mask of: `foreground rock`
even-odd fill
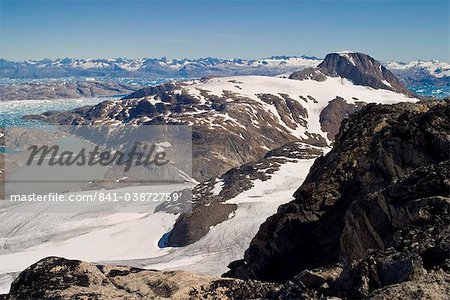
[[[442,101],[433,103],[401,104],[391,106],[369,105],[346,121],[342,126],[332,151],[324,157],[317,159],[304,183],[295,193],[295,200],[279,208],[278,212],[264,223],[245,254],[244,261],[233,263],[227,276],[281,282],[288,280],[305,270],[319,268],[341,263],[344,267],[343,273],[327,291],[331,294],[365,298],[374,290],[384,286],[411,280],[424,275],[428,271],[440,269],[447,270],[450,257],[450,197],[449,155],[450,143],[448,136],[449,129],[450,102]],[[369,254],[373,248],[381,252],[371,258]]]
[[[9,294],[0,296],[0,300],[11,300],[90,299],[104,300],[115,299],[133,300],[146,299],[224,299],[271,299],[286,300],[290,299],[307,300],[341,299],[354,298],[348,294],[342,298],[334,296],[326,296],[323,292],[341,274],[342,268],[338,267],[327,270],[317,270],[302,274],[283,284],[263,282],[254,280],[244,280],[212,277],[194,274],[182,271],[174,271],[166,272],[121,266],[101,265],[96,265],[84,262],[55,257],[48,257],[27,268],[13,281]],[[415,275],[414,280],[387,286],[376,290],[363,298],[377,300],[384,299],[397,300],[412,299],[447,299],[450,292],[450,275],[443,271],[439,270]],[[364,280],[373,279],[365,274],[375,276],[380,274],[365,271]],[[367,285],[367,281],[362,281],[364,289]],[[400,264],[391,264],[393,268]],[[405,271],[401,268],[397,273]],[[308,288],[313,286],[317,289]]]
[[[145,299],[289,299],[295,296],[299,299],[310,299],[314,296],[314,292],[309,292],[305,289],[291,285],[288,290],[283,285],[256,281],[245,281],[234,279],[226,279],[197,275],[181,271],[163,272],[126,267],[102,265],[95,265],[75,260],[71,260],[55,257],[49,257],[40,261],[23,271],[13,283],[9,294],[0,296],[0,299],[10,300],[41,299],[95,299],[99,300],[120,299],[128,300]]]
[[[110,82],[88,81],[78,81],[74,82],[66,81],[51,81],[47,82],[27,83],[0,85],[0,100],[40,100],[85,98],[90,97],[104,96],[121,95],[130,93],[136,90],[138,87],[118,83]]]

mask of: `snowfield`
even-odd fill
[[[242,258],[245,250],[262,222],[275,213],[279,205],[291,201],[293,192],[299,187],[305,178],[314,159],[296,161],[292,159],[273,174],[271,180],[264,182],[256,181],[251,189],[228,201],[239,205],[234,215],[230,215],[230,219],[212,228],[207,235],[194,244],[179,248],[159,248],[158,241],[173,227],[178,215],[161,212],[152,213],[157,204],[140,204],[140,212],[130,213],[117,212],[115,208],[107,209],[103,206],[95,207],[89,206],[86,210],[76,214],[68,213],[46,213],[47,208],[44,203],[33,203],[36,214],[21,213],[21,208],[15,205],[2,205],[0,212],[0,284],[0,293],[8,293],[10,283],[20,271],[42,258],[49,256],[61,256],[65,258],[165,270],[181,269],[211,275],[219,275],[227,270],[227,266],[231,261]],[[168,191],[181,189],[186,186],[179,186],[158,187]],[[148,191],[149,187],[135,187],[132,191]]]
[[[24,203],[18,204],[5,201],[0,208],[0,285],[0,292],[7,292],[13,275],[42,258],[49,256],[63,256],[69,258],[91,261],[136,259],[162,255],[170,250],[158,248],[158,242],[162,235],[171,229],[177,217],[173,214],[159,213],[152,214],[159,202],[133,203],[133,212],[124,212],[120,206],[102,203],[85,205],[81,204],[77,207],[77,213],[68,213],[66,209],[59,213],[47,213],[48,210],[56,211],[54,207],[48,208],[55,203]],[[124,188],[110,191],[113,192],[172,192],[188,187],[179,183],[178,185]],[[34,211],[34,213],[24,212],[23,204],[31,207],[27,207],[26,211]]]
[[[173,248],[169,254],[147,260],[140,260],[132,262],[132,266],[155,269],[172,270],[180,269],[208,275],[220,275],[228,270],[227,265],[234,260],[242,259],[245,251],[261,225],[267,218],[275,213],[280,205],[293,200],[293,194],[306,177],[315,159],[297,160],[293,160],[281,166],[280,170],[274,173],[270,180],[253,182],[254,186],[236,197],[225,202],[238,204],[238,209],[231,215],[228,220],[215,226],[200,240],[188,246],[177,248]]]
[[[351,81],[338,77],[328,77],[326,81],[320,82],[313,80],[293,80],[284,78],[263,76],[235,76],[233,77],[219,77],[200,82],[196,81],[192,81],[181,89],[175,92],[181,93],[184,90],[198,98],[205,104],[207,100],[199,92],[206,91],[210,95],[215,95],[221,97],[225,96],[223,92],[231,92],[240,97],[246,97],[251,99],[263,106],[266,110],[271,112],[274,118],[290,132],[295,136],[306,138],[305,133],[305,128],[300,126],[293,130],[284,122],[274,106],[263,101],[258,96],[258,94],[267,94],[276,95],[285,94],[301,103],[308,111],[307,126],[307,132],[321,135],[326,139],[328,139],[327,135],[321,129],[319,118],[320,113],[328,104],[332,100],[339,96],[350,104],[360,101],[368,103],[391,104],[405,101],[408,102],[415,102],[420,100],[391,91],[382,89],[377,89],[353,84]],[[300,96],[307,100],[301,99]]]

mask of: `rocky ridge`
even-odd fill
[[[251,299],[273,297],[281,294],[281,285],[254,281],[245,282],[241,280],[216,278],[192,274],[183,271],[169,272],[162,272],[126,267],[103,265],[95,265],[75,260],[71,260],[55,257],[48,257],[31,266],[21,273],[13,283],[9,295],[0,296],[0,299],[10,300],[19,299],[23,300],[28,299],[109,299],[206,299]]]
[[[450,238],[450,205],[449,156],[450,142],[448,138],[450,109],[450,102],[437,101],[432,103],[402,104],[387,106],[370,104],[344,122],[336,139],[333,150],[323,157],[316,160],[307,178],[294,195],[296,200],[279,207],[278,212],[263,223],[246,252],[243,260],[230,264],[231,271],[225,276],[255,279],[274,282],[284,282],[305,271],[320,268],[329,271],[332,265],[342,264],[343,270],[336,280],[327,284],[324,294],[355,298],[368,297],[373,291],[391,285],[413,280],[440,269],[448,281]]]
[[[291,74],[289,78],[300,80],[310,79],[320,81],[326,80],[327,76],[338,77],[349,80],[355,84],[371,87],[377,89],[386,89],[406,94],[411,94],[396,77],[393,73],[374,59],[366,54],[354,52],[340,52],[328,54],[325,58],[316,68],[307,68]]]

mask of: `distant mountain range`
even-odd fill
[[[450,96],[450,63],[442,62],[436,60],[426,61],[419,60],[417,61],[413,61],[409,63],[389,62],[385,64],[400,80],[414,92],[418,94],[427,94],[427,89],[432,89],[431,94],[435,96],[442,95],[442,96]]]
[[[46,81],[50,79],[71,79],[75,81],[94,78],[101,81],[112,81],[124,84],[132,84],[140,86],[155,85],[154,80],[169,79],[186,79],[216,76],[258,75],[273,76],[287,74],[307,68],[316,67],[324,60],[314,56],[304,56],[276,56],[260,59],[221,59],[212,57],[196,59],[143,58],[137,59],[120,58],[108,59],[76,59],[70,58],[35,60],[29,60],[22,62],[17,62],[0,59],[0,84],[21,83],[27,83],[31,80],[38,81]],[[434,60],[426,61],[418,60],[407,63],[391,61],[382,64],[394,74],[409,89],[418,95],[431,96],[442,98],[450,96],[450,63]]]
[[[197,59],[142,58],[136,59],[121,58],[105,59],[79,59],[69,58],[34,60],[18,62],[0,59],[0,78],[45,78],[78,77],[151,77],[159,78],[164,77],[189,77],[213,75],[223,76],[236,75],[274,75],[297,70],[303,67],[316,67],[323,59],[313,56],[276,56],[260,59],[223,59],[210,57]],[[442,79],[450,76],[450,63],[434,60],[426,61],[418,60],[407,63],[391,61],[384,64],[388,69],[393,70],[396,75],[408,74],[408,77],[419,74],[423,77],[430,76],[438,79]]]
[[[300,68],[315,66],[322,62],[318,57],[302,56],[298,57],[290,56],[274,56],[269,58],[252,60],[236,59],[203,58],[199,59],[175,59],[169,60],[165,58],[155,59],[144,58],[136,59],[117,58],[113,59],[77,59],[67,58],[51,60],[47,59],[36,61],[29,60],[22,62],[16,62],[0,59],[0,78],[50,78],[73,77],[140,77],[159,78],[166,77],[175,78],[200,77],[212,75],[226,76],[233,75],[275,75],[286,72],[291,72]]]

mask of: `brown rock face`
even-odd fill
[[[340,97],[336,97],[335,99],[330,101],[328,105],[321,111],[320,116],[320,122],[322,131],[327,132],[327,135],[330,140],[334,140],[335,137],[339,131],[340,126],[342,121],[347,118],[353,113],[361,109],[366,103],[362,102],[358,102],[355,104],[348,104],[344,99]]]
[[[279,284],[231,279],[224,279],[193,274],[181,271],[169,272],[163,272],[126,267],[103,265],[95,265],[84,262],[55,257],[48,257],[25,269],[12,284],[9,295],[0,295],[0,299],[11,300],[34,300],[39,299],[43,300],[58,299],[95,299],[100,300],[121,299],[128,300],[151,299],[246,299],[293,299],[315,299],[315,294],[300,286],[288,285],[289,289]]]
[[[450,102],[441,101],[432,103],[387,105],[368,105],[344,122],[336,139],[334,149],[324,157],[317,159],[304,183],[295,193],[295,200],[279,208],[277,213],[262,224],[245,255],[243,262],[233,263],[228,276],[280,282],[287,280],[304,270],[327,266],[340,262],[346,265],[365,258],[370,249],[392,249],[420,257],[422,266],[427,269],[444,268],[449,258],[450,194],[449,157],[450,141],[447,136],[450,131]]]
[[[347,79],[358,85],[369,86],[378,89],[386,89],[407,94],[411,94],[394,75],[377,61],[368,55],[360,53],[347,52],[349,53],[332,53],[327,55],[322,63],[319,64],[317,68],[322,74],[334,77],[339,76]]]
[[[383,300],[387,299],[392,300],[417,299],[448,299],[450,294],[450,276],[448,273],[441,271],[433,272],[413,281],[408,281],[379,289],[375,291],[366,298],[369,300]]]
[[[406,89],[404,85],[396,78],[394,74],[383,66],[373,58],[363,53],[349,52],[344,52],[340,53],[330,53],[325,58],[316,68],[308,68],[292,73],[288,78],[296,80],[306,80],[325,81],[327,76],[344,78],[350,80],[353,84],[371,87],[377,89],[385,89],[409,95],[413,95],[413,93]]]

